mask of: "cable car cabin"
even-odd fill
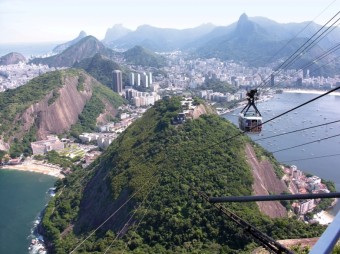
[[[249,92],[247,92],[247,95],[248,103],[243,109],[240,113],[239,118],[239,128],[243,131],[249,133],[260,133],[262,130],[262,117],[255,104],[255,96],[257,92],[257,90],[252,90]],[[255,110],[253,111],[248,111],[251,107]]]
[[[251,115],[246,115],[246,116],[242,113],[240,113],[239,118],[239,127],[242,131],[256,134],[261,132],[262,130],[262,118],[261,116]]]

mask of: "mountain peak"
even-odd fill
[[[86,37],[87,36],[86,32],[82,30],[76,38],[72,40],[62,44],[56,46],[53,50],[54,53],[60,53],[68,48],[73,45],[80,41],[82,39]]]
[[[86,32],[82,30],[79,34],[78,37],[79,38],[83,38],[87,36],[87,33]]]
[[[106,42],[114,41],[119,39],[130,33],[132,31],[129,29],[124,27],[123,24],[115,24],[113,27],[108,29],[105,35],[105,37],[103,41]]]
[[[244,37],[245,35],[245,37],[249,36],[249,34],[253,33],[256,29],[256,24],[249,20],[247,15],[244,12],[240,17],[237,24],[236,31],[236,32],[239,36]]]
[[[36,58],[31,61],[32,63],[39,64],[37,63],[45,64],[56,67],[70,67],[74,64],[86,58],[93,57],[97,52],[109,58],[112,58],[115,52],[105,47],[103,43],[99,41],[96,37],[90,35],[83,38],[62,52],[56,55],[50,57],[44,58]]]
[[[247,21],[248,21],[248,17],[246,13],[243,13],[240,17],[238,22]]]

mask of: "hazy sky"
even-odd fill
[[[245,13],[250,17],[259,16],[266,17],[280,23],[310,21],[319,15],[327,6],[328,8],[314,21],[319,24],[323,24],[340,10],[340,0],[0,0],[0,43],[17,42],[40,42],[67,41],[76,37],[81,30],[100,39],[104,38],[106,30],[116,24],[122,24],[126,27],[134,30],[140,25],[147,24],[158,27],[175,28],[188,28],[195,27],[204,23],[211,23],[225,26],[237,21],[241,14]]]

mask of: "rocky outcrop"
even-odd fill
[[[12,52],[10,53],[5,55],[1,57],[0,58],[0,65],[7,65],[16,64],[20,62],[26,62],[26,58],[21,54],[16,52]]]
[[[47,73],[34,79],[24,86],[12,90],[4,96],[1,106],[0,116],[2,117],[0,139],[0,150],[8,150],[11,144],[17,141],[21,142],[25,136],[27,144],[27,138],[38,140],[46,139],[48,135],[55,135],[68,133],[73,125],[78,123],[80,115],[94,123],[105,123],[116,116],[117,108],[123,103],[123,99],[84,71],[75,69],[68,69]],[[88,104],[91,109],[90,113],[83,110]],[[83,128],[90,128],[85,123],[79,123]],[[91,111],[95,107],[96,111]],[[93,120],[88,119],[93,116]],[[93,101],[90,100],[94,97]]]
[[[200,115],[205,114],[214,114],[217,112],[214,112],[213,108],[208,106],[204,104],[199,104],[201,105],[196,106],[193,112],[193,118],[195,119],[199,117]]]
[[[273,167],[268,161],[258,161],[254,150],[250,144],[246,144],[246,156],[248,162],[251,167],[254,180],[253,189],[255,195],[270,195],[270,193],[276,194],[280,194],[288,190],[284,182],[278,178],[275,174]],[[267,201],[265,202],[256,202],[259,207],[260,211],[272,218],[281,217],[287,217],[287,211],[283,205],[278,201]]]
[[[38,128],[37,139],[45,139],[47,135],[54,134],[61,134],[70,129],[71,125],[75,124],[78,120],[78,116],[82,111],[86,103],[92,97],[92,90],[91,83],[96,81],[91,77],[87,75],[84,83],[86,88],[82,91],[77,91],[78,80],[79,76],[66,76],[64,80],[64,85],[58,92],[59,96],[52,105],[48,105],[48,102],[52,96],[53,91],[41,101],[30,106],[23,114],[21,118],[24,125],[24,129],[28,130],[33,124],[35,122]]]

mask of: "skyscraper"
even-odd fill
[[[122,72],[119,70],[114,70],[112,73],[113,75],[112,90],[120,94],[121,94],[123,89],[122,86]]]
[[[130,77],[129,75],[130,81],[130,86],[134,86],[135,84],[135,77],[134,73],[130,73]]]
[[[152,79],[152,72],[149,72],[149,78],[148,76],[149,82],[150,87],[151,86],[153,82]]]
[[[137,86],[140,86],[141,84],[141,78],[140,73],[137,73]]]
[[[148,79],[148,75],[144,72],[142,75],[141,79],[143,79],[141,81],[143,86],[147,88],[149,86]]]

